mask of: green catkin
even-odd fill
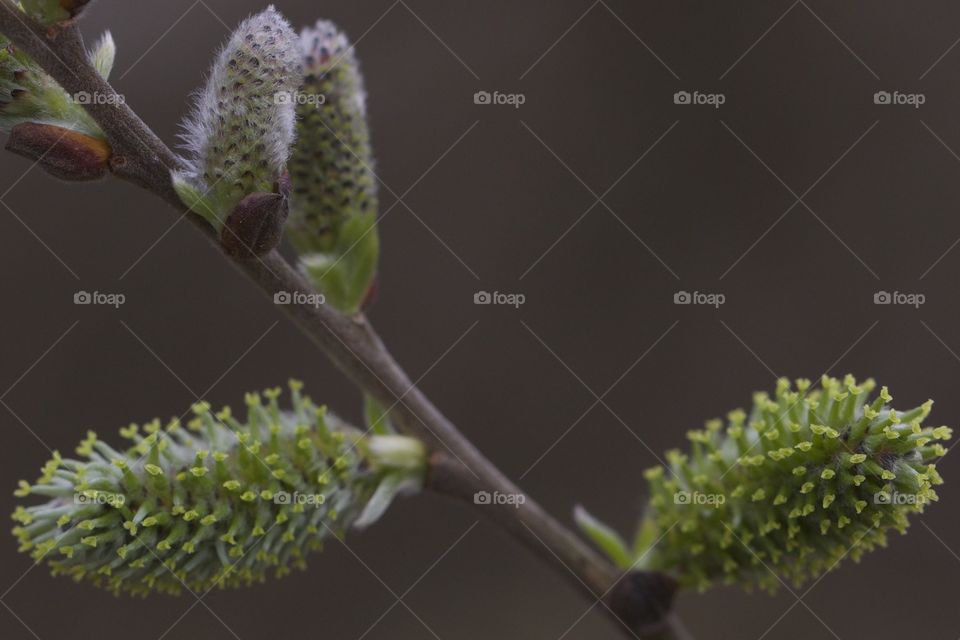
[[[213,587],[233,587],[262,581],[270,570],[279,576],[305,566],[305,552],[321,549],[325,538],[342,535],[349,526],[366,526],[380,515],[397,492],[419,488],[425,469],[425,451],[420,441],[396,435],[367,436],[325,412],[300,393],[300,383],[291,382],[292,410],[284,413],[278,407],[279,388],[247,396],[247,421],[240,423],[227,408],[214,414],[207,403],[198,403],[185,427],[177,419],[162,427],[160,420],[120,430],[132,447],[118,451],[91,433],[77,449],[80,459],[63,458],[56,452],[34,485],[22,481],[15,495],[46,497],[46,503],[18,507],[13,515],[21,551],[28,552],[36,562],[46,561],[55,573],[93,582],[114,592],[141,595],[156,591],[178,594],[185,588],[201,593]]]
[[[347,312],[355,312],[361,305],[375,275],[379,244],[376,227],[378,197],[366,110],[366,94],[356,55],[345,34],[330,22],[321,20],[313,27],[304,29],[300,35],[305,75],[304,83],[297,97],[297,142],[292,151],[289,165],[292,184],[291,208],[286,232],[301,258],[301,267],[335,307]]]
[[[858,561],[865,552],[886,545],[889,530],[905,533],[910,513],[921,513],[927,503],[938,500],[933,487],[943,482],[934,464],[946,451],[937,441],[951,438],[949,427],[922,427],[933,401],[902,413],[888,406],[892,399],[885,386],[872,401],[873,379],[857,384],[852,375],[840,380],[824,376],[820,389],[812,390],[809,380],[797,380],[795,391],[787,379],[779,379],[774,396],[757,392],[751,412],[731,411],[725,428],[720,420],[709,421],[704,429],[688,433],[693,448],[688,455],[675,450],[667,453],[668,464],[645,471],[651,498],[632,551],[622,566],[664,571],[676,577],[681,585],[704,589],[717,583],[778,589],[781,578],[799,584],[832,569],[846,556]],[[598,540],[595,527],[589,534]]]

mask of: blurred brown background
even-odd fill
[[[454,2],[279,0],[278,5],[297,26],[327,16],[359,38],[385,209],[415,184],[382,221],[382,292],[371,317],[396,355],[422,387],[495,462],[566,522],[576,502],[627,532],[643,503],[642,470],[704,420],[750,401],[752,390],[772,387],[775,375],[817,377],[824,372],[873,376],[890,387],[899,407],[935,398],[934,423],[959,424],[960,310],[956,293],[960,230],[960,47],[960,8],[949,2],[723,2],[663,3],[608,0]],[[240,402],[243,392],[299,376],[313,395],[352,419],[359,416],[359,396],[278,310],[159,201],[124,183],[64,186],[17,157],[1,155],[0,288],[5,338],[0,343],[0,418],[4,436],[0,513],[10,513],[16,480],[35,477],[50,448],[71,451],[88,427],[108,436],[128,422],[182,413],[198,394],[218,405]],[[123,599],[34,570],[9,537],[0,547],[0,638],[84,637],[157,639],[309,637],[357,639],[618,638],[612,625],[578,591],[485,522],[473,528],[475,512],[430,495],[400,502],[381,524],[313,558],[308,571],[249,590],[215,592],[204,598]],[[696,638],[899,638],[960,636],[955,584],[960,573],[960,453],[943,461],[941,501],[883,551],[827,576],[810,591],[772,597],[725,588],[681,597],[678,608]],[[109,26],[120,48],[113,84],[168,144],[226,29],[263,5],[252,0],[99,1],[82,25],[89,41]],[[71,304],[77,290],[125,293],[128,302],[119,310]],[[473,305],[478,290],[524,293],[522,308]],[[677,290],[724,293],[722,308],[672,304]],[[924,293],[921,308],[872,304],[877,290]],[[680,90],[725,94],[722,107],[673,104]],[[924,94],[922,107],[873,104],[879,90]],[[522,107],[473,104],[481,90],[525,94]]]

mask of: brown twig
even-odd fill
[[[476,492],[525,495],[460,433],[459,431],[412,383],[363,316],[348,317],[329,307],[293,304],[282,307],[295,323],[356,385],[393,410],[390,414],[400,429],[425,441],[434,453],[428,488],[474,505]],[[221,248],[212,229],[202,218],[186,211],[171,184],[170,170],[180,168],[180,160],[122,100],[112,99],[117,94],[90,64],[76,25],[53,29],[34,23],[8,0],[0,0],[0,31],[29,55],[71,94],[85,92],[105,97],[85,106],[102,129],[112,149],[111,170],[118,177],[141,186],[188,216],[195,227]],[[654,581],[625,579],[616,568],[527,496],[519,507],[493,504],[476,506],[482,513],[540,557],[558,567],[561,574],[605,608],[630,635],[653,633],[652,627],[663,627],[671,638],[673,624],[659,622],[670,602],[663,591],[650,588]],[[311,284],[275,251],[256,259],[230,259],[270,297],[279,292],[313,292]]]

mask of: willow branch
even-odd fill
[[[401,430],[424,441],[435,453],[428,488],[472,504],[476,492],[522,495],[522,491],[468,441],[448,419],[416,388],[387,350],[364,316],[348,317],[325,305],[292,304],[282,307],[292,320],[356,385],[391,409],[391,416]],[[630,587],[618,570],[527,496],[521,505],[477,505],[480,512],[526,546],[532,552],[558,568],[559,573],[594,600],[600,600],[623,629],[625,620],[634,630],[624,629],[632,637],[649,629],[647,612],[653,611],[662,618],[663,602],[653,594]],[[116,177],[137,184],[183,213],[217,248],[221,247],[208,223],[186,210],[173,188],[169,172],[180,166],[180,160],[122,100],[103,99],[85,106],[104,132],[112,149],[111,169]],[[71,94],[86,92],[109,98],[117,94],[90,64],[76,25],[53,29],[33,23],[7,0],[0,0],[0,31],[38,63]],[[313,292],[313,286],[276,251],[255,259],[229,259],[270,297],[279,292]]]

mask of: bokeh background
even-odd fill
[[[472,2],[279,0],[278,5],[298,26],[322,16],[335,20],[356,40],[366,78],[384,210],[381,290],[371,318],[422,389],[502,468],[567,523],[577,502],[627,533],[645,499],[641,472],[704,420],[748,403],[754,389],[772,388],[775,377],[854,373],[889,385],[899,407],[936,399],[933,422],[957,426],[960,412],[960,310],[955,288],[960,270],[960,81],[960,9],[951,2],[632,2],[625,0],[545,0]],[[75,186],[57,183],[18,157],[0,157],[0,299],[2,303],[0,512],[10,513],[16,480],[35,477],[50,448],[70,452],[88,428],[109,437],[128,422],[181,414],[197,396],[237,405],[245,392],[302,377],[312,395],[353,420],[360,416],[360,396],[275,307],[161,202],[122,182]],[[123,599],[34,570],[9,537],[0,547],[0,638],[9,639],[81,637],[165,639],[311,637],[359,639],[618,638],[616,627],[554,571],[460,505],[426,494],[397,504],[383,523],[312,559],[309,571],[247,590],[214,592],[205,597]],[[955,585],[960,574],[960,453],[943,460],[941,501],[881,552],[826,576],[812,588],[770,596],[723,588],[679,598],[678,609],[695,638],[956,638],[960,631]],[[113,84],[167,143],[175,144],[178,124],[228,28],[264,5],[252,0],[99,1],[82,24],[89,41],[110,27],[120,48]],[[73,305],[78,290],[124,293],[121,309]],[[478,290],[524,294],[522,307],[476,306],[472,298]],[[672,304],[677,291],[723,293],[721,308]],[[875,292],[923,293],[922,307],[874,305]],[[478,90],[525,95],[520,108],[473,103]],[[674,104],[674,92],[723,93],[722,107]],[[923,106],[876,105],[875,91],[924,94]]]

